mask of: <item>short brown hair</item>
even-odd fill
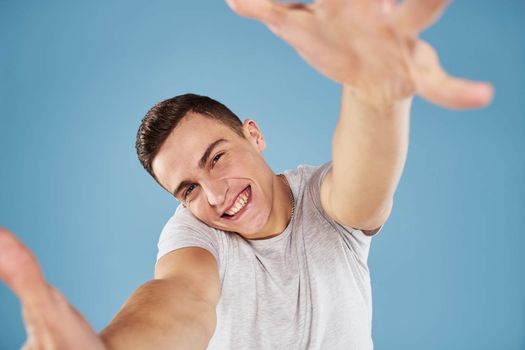
[[[196,113],[221,122],[232,129],[235,133],[244,138],[242,121],[229,109],[221,103],[209,97],[193,94],[183,94],[163,101],[157,104],[150,109],[142,120],[141,124],[138,130],[136,140],[136,149],[139,160],[148,173],[158,181],[152,169],[152,162],[164,142],[182,119],[191,112]]]

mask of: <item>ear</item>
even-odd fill
[[[243,124],[244,133],[247,140],[260,152],[261,152],[266,148],[266,144],[262,133],[255,121],[250,119],[246,119]]]

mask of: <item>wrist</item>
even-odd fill
[[[358,113],[362,115],[367,115],[390,116],[400,111],[404,111],[410,108],[414,95],[409,95],[404,97],[392,98],[382,94],[365,91],[347,85],[343,85],[343,97],[346,103],[353,106],[353,109],[357,109],[367,113]]]

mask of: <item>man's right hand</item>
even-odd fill
[[[100,338],[78,311],[73,308],[59,291],[47,283],[40,268],[36,258],[29,249],[22,244],[15,236],[6,229],[0,228],[0,280],[4,281],[11,290],[17,295],[21,302],[23,317],[27,334],[27,340],[23,347],[24,350],[31,349],[106,349]]]

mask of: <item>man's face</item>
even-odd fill
[[[243,127],[246,138],[242,138],[226,125],[198,114],[192,114],[183,118],[161,147],[152,164],[153,171],[162,186],[175,195],[178,200],[184,202],[192,214],[209,226],[226,231],[236,232],[247,238],[260,238],[261,234],[269,229],[269,218],[272,210],[274,198],[274,174],[263,158],[261,153],[265,146],[263,136],[254,121],[247,120]]]

